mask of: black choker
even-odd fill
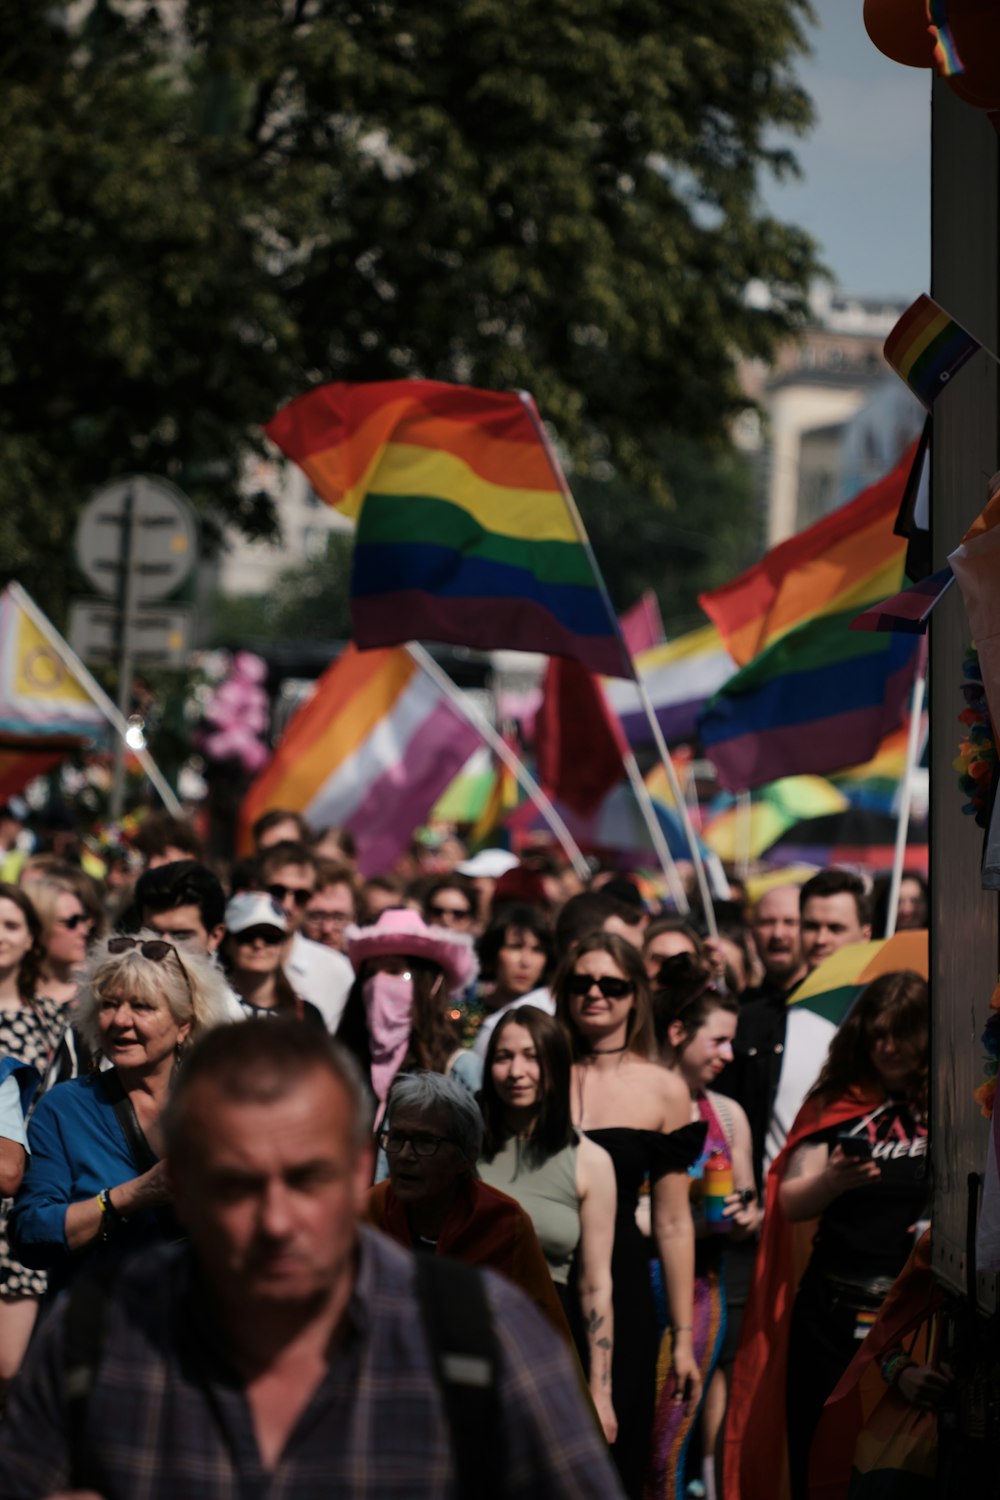
[[[615,1055],[629,1050],[629,1042],[620,1047],[609,1049],[591,1049],[589,1056]]]

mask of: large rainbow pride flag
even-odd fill
[[[758,564],[726,586],[700,598],[736,661],[745,665],[714,697],[698,720],[702,747],[715,765],[722,785],[730,790],[744,790],[794,774],[826,774],[867,761],[902,720],[919,653],[920,637],[851,631],[851,622],[860,610],[900,589],[906,544],[892,530],[914,457],[912,447],[889,475],[816,524],[773,549]]]
[[[417,637],[483,649],[510,648],[576,658],[597,674],[632,675],[616,624],[609,613],[526,398],[433,381],[403,380],[369,384],[334,383],[320,387],[290,402],[267,424],[266,433],[305,471],[319,497],[357,524],[350,590],[355,643],[362,649],[399,644]]]

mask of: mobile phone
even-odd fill
[[[859,1161],[866,1161],[872,1158],[872,1146],[867,1138],[846,1133],[840,1133],[837,1137],[837,1141],[844,1155]]]

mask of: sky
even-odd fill
[[[771,213],[806,229],[819,242],[821,257],[843,290],[857,294],[908,299],[929,288],[930,242],[930,71],[904,67],[883,56],[869,40],[862,19],[862,0],[812,0],[818,24],[811,32],[813,54],[796,69],[801,82],[813,100],[818,120],[809,136],[793,145],[804,175],[789,185],[763,185],[763,196]]]

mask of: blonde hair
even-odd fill
[[[76,1017],[77,1028],[92,1048],[100,1049],[100,1032],[97,1018],[102,998],[116,993],[132,995],[149,1003],[165,1004],[178,1025],[191,1024],[190,1042],[215,1026],[233,1019],[229,988],[221,972],[207,956],[169,944],[170,951],[160,960],[146,957],[138,946],[118,952],[109,952],[109,944],[118,940],[113,937],[96,945],[89,958]],[[136,943],[165,941],[161,935],[148,929],[135,935]]]
[[[42,878],[30,880],[26,893],[37,913],[42,928],[43,942],[47,944],[56,922],[56,911],[58,900],[61,895],[70,895],[78,901],[86,914],[86,909],[74,884],[65,875],[47,874]]]

